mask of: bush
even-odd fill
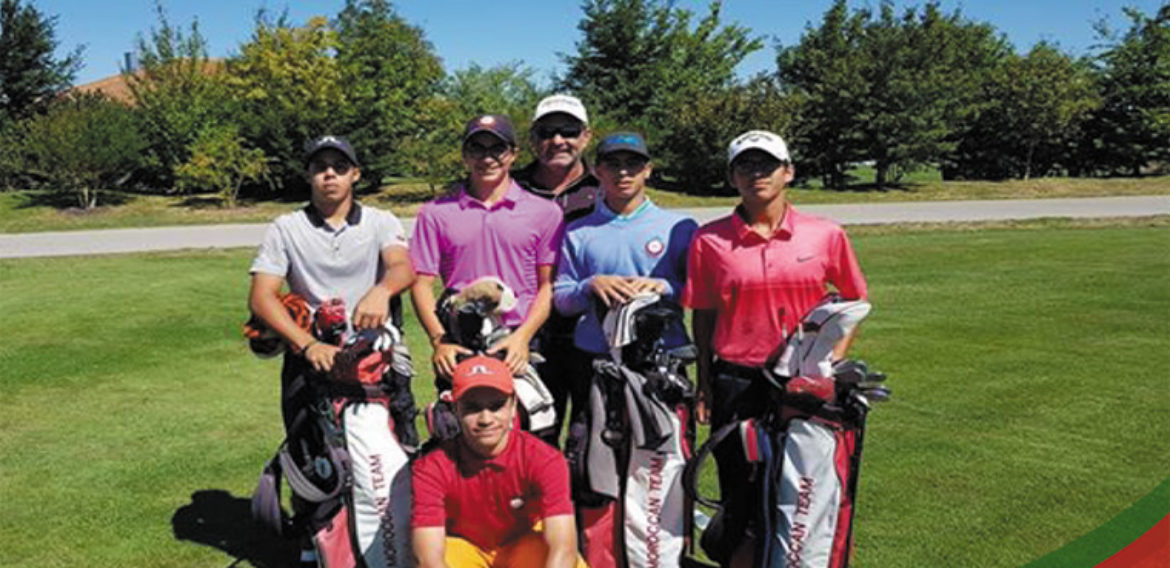
[[[267,158],[262,150],[245,148],[243,139],[236,127],[214,127],[205,130],[189,147],[190,159],[174,169],[179,189],[187,191],[212,189],[219,194],[225,207],[235,207],[240,187],[245,183],[259,181],[267,176],[269,170]]]
[[[140,157],[147,144],[140,131],[138,119],[130,108],[97,95],[79,95],[55,101],[45,114],[29,118],[16,126],[20,150],[17,160],[18,175],[34,186],[46,187],[55,191],[74,194],[80,207],[90,209],[97,205],[97,190],[117,187],[126,181],[141,164]]]

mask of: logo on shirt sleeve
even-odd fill
[[[665,243],[659,237],[654,237],[645,244],[645,251],[650,255],[654,257],[660,256],[666,249]]]

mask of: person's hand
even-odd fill
[[[710,415],[710,409],[711,393],[709,388],[701,387],[697,389],[695,396],[695,416],[697,423],[705,425],[709,423]]]
[[[658,279],[643,277],[632,277],[628,279],[630,285],[635,289],[635,294],[647,291],[653,292],[659,294],[664,294],[666,290],[666,286],[664,281]]]
[[[458,362],[458,355],[473,355],[472,351],[458,344],[446,343],[440,341],[434,344],[434,350],[432,361],[437,371],[444,377],[451,377]]]
[[[340,349],[333,345],[314,340],[303,350],[302,355],[306,361],[310,363],[315,370],[321,373],[327,373],[332,369],[334,362],[334,358]]]
[[[522,374],[526,369],[529,359],[529,338],[523,334],[515,332],[499,340],[491,346],[489,348],[486,353],[492,355],[501,351],[505,352],[504,362],[509,368],[514,375]]]
[[[388,290],[380,286],[375,286],[368,291],[359,302],[354,311],[352,317],[353,327],[358,330],[379,328],[383,326],[388,316],[390,295]]]
[[[636,294],[637,290],[627,277],[608,275],[597,275],[592,277],[590,284],[590,289],[603,303],[607,307],[623,303]]]

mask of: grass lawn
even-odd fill
[[[857,344],[856,354],[888,373],[895,398],[871,414],[858,503],[858,567],[1017,566],[1042,557],[1106,523],[1170,476],[1170,400],[1163,375],[1170,366],[1170,288],[1166,222],[1129,222],[1110,225],[1047,221],[981,230],[856,230],[855,244],[870,281],[874,311]],[[0,535],[0,558],[5,566],[173,566],[278,565],[274,544],[250,528],[247,501],[261,466],[279,442],[278,362],[251,357],[239,335],[251,250],[0,261],[0,306],[9,330],[0,346]],[[433,395],[425,365],[417,364],[416,391],[422,401]],[[420,362],[429,354],[410,313],[410,344]],[[1096,549],[1079,558],[1091,567],[1110,551]]]
[[[157,196],[105,193],[97,209],[87,212],[74,208],[72,200],[33,191],[0,193],[0,233],[223,223],[266,223],[278,214],[300,207],[302,203],[274,201],[246,202],[234,209],[222,209],[214,196]],[[1097,179],[1073,178],[1041,178],[1028,181],[984,182],[942,182],[935,173],[922,172],[909,177],[903,186],[882,191],[859,188],[836,190],[796,187],[789,192],[793,202],[803,204],[867,203],[942,200],[1015,199],[1125,195],[1170,195],[1170,176],[1137,178]],[[361,196],[362,200],[392,211],[399,216],[414,216],[420,205],[435,196],[425,182],[401,181],[384,187],[375,194]],[[669,207],[732,207],[737,199],[732,197],[697,196],[651,189],[649,193],[658,204]]]

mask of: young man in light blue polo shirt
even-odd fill
[[[599,355],[609,352],[597,309],[622,303],[643,291],[656,291],[667,301],[678,303],[685,283],[687,249],[698,224],[693,219],[658,207],[646,195],[645,187],[652,170],[649,152],[642,137],[635,133],[615,133],[603,138],[597,149],[596,176],[600,181],[602,196],[593,213],[570,223],[566,228],[554,291],[554,306],[561,314],[578,318],[574,339],[575,346],[586,352]],[[588,379],[586,375],[574,378],[573,405],[575,409],[583,408]],[[676,347],[688,342],[681,321],[666,331],[667,347]]]

